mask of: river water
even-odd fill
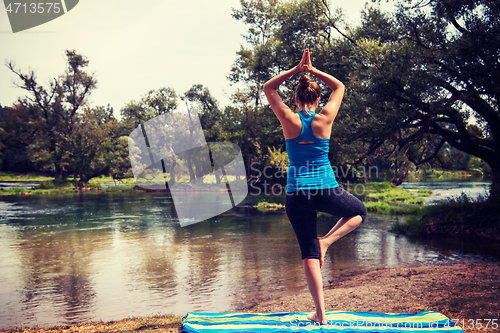
[[[180,228],[171,198],[163,194],[98,193],[72,196],[20,196],[0,197],[0,328],[65,325],[87,321],[106,321],[161,313],[182,315],[189,311],[215,312],[240,310],[264,300],[308,291],[303,276],[299,249],[292,229],[283,211],[261,212],[246,208],[236,208],[209,220]],[[403,217],[370,215],[360,227],[336,243],[329,249],[323,271],[325,284],[344,274],[378,268],[496,260],[500,257],[490,245],[482,243],[476,245],[458,240],[418,240],[392,234],[388,230],[394,222],[401,221]],[[326,233],[337,218],[321,217],[318,224],[319,233]],[[247,201],[258,202],[261,198],[248,196]]]

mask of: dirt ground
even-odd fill
[[[500,262],[491,262],[487,263],[477,263],[386,269],[382,269],[347,275],[325,286],[325,301],[328,311],[363,311],[397,313],[416,313],[426,310],[438,311],[455,321],[467,332],[487,332],[500,333]],[[69,332],[167,332],[174,333],[181,332],[180,324],[181,317],[158,316],[147,318],[135,318],[109,323],[92,323],[63,327],[57,327],[42,329],[25,329],[8,330],[12,332],[38,333]],[[312,297],[307,293],[267,301],[250,308],[245,312],[305,312],[314,310]]]
[[[346,276],[325,286],[325,302],[327,311],[362,311],[396,313],[416,313],[426,310],[438,311],[456,322],[467,332],[500,332],[500,262],[492,263],[479,263],[413,267],[375,270]],[[293,312],[314,311],[314,304],[310,295],[307,293],[268,301],[248,309],[249,312]]]

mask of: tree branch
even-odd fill
[[[331,19],[330,16],[330,11],[328,5],[325,0],[322,0],[323,5],[328,9],[328,14],[322,7],[316,3],[316,0],[314,0],[312,1],[315,6],[322,11],[325,16],[332,27],[340,34],[345,38],[350,41],[353,45],[357,45],[356,41],[342,32],[335,24]]]

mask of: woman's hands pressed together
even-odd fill
[[[297,72],[300,72],[305,71],[309,73],[312,71],[313,67],[311,63],[309,50],[307,49],[305,49],[303,53],[303,56],[301,60],[297,66],[296,65]]]

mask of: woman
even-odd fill
[[[334,172],[328,159],[329,141],[332,125],[340,106],[345,89],[343,84],[336,78],[317,69],[312,66],[308,49],[306,49],[300,62],[297,66],[276,76],[264,84],[264,91],[271,107],[282,126],[290,162],[287,174],[287,187],[285,204],[286,212],[294,230],[300,246],[306,280],[317,310],[307,318],[316,322],[324,324],[326,320],[321,270],[328,247],[334,242],[359,226],[366,217],[366,207],[357,198],[340,188],[335,178]],[[284,104],[277,92],[278,87],[287,79],[304,70],[323,81],[332,91],[328,103],[315,115],[320,99],[320,87],[305,74],[300,78],[296,91],[295,101],[300,111],[296,113]],[[342,217],[325,236],[318,238],[316,225],[317,211],[323,212]]]

